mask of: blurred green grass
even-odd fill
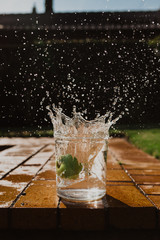
[[[45,128],[39,129],[31,127],[27,127],[25,128],[4,128],[0,129],[0,137],[25,137],[23,138],[32,137],[53,137],[53,129],[51,128]]]
[[[128,140],[137,147],[141,149],[145,152],[157,158],[158,159],[160,159],[160,128],[150,128],[152,129],[147,129],[129,130],[125,130],[125,134]]]

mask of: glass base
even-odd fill
[[[82,202],[93,201],[98,200],[102,198],[106,195],[106,190],[102,189],[92,188],[90,189],[57,189],[57,192],[58,196],[69,201],[77,201]]]

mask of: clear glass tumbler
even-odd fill
[[[55,118],[52,112],[51,117],[54,127],[55,147],[56,169],[56,174],[57,192],[58,196],[71,201],[90,201],[97,200],[105,196],[106,192],[106,168],[107,154],[108,132],[108,127],[105,123],[105,117],[99,117],[94,120],[90,121],[85,120],[79,113],[74,112],[73,119],[66,116],[58,109],[56,109],[56,116]]]

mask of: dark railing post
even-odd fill
[[[45,0],[45,12],[48,13],[52,13],[53,11],[53,0]]]

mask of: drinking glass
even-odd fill
[[[59,197],[63,198],[70,201],[90,201],[97,200],[104,197],[106,193],[106,169],[107,155],[108,133],[108,127],[105,121],[105,117],[103,116],[91,121],[88,121],[83,118],[80,113],[76,113],[75,109],[72,119],[63,114],[61,110],[56,109],[56,118],[51,112],[51,118],[53,123],[54,129],[55,146],[56,174],[57,193]]]

